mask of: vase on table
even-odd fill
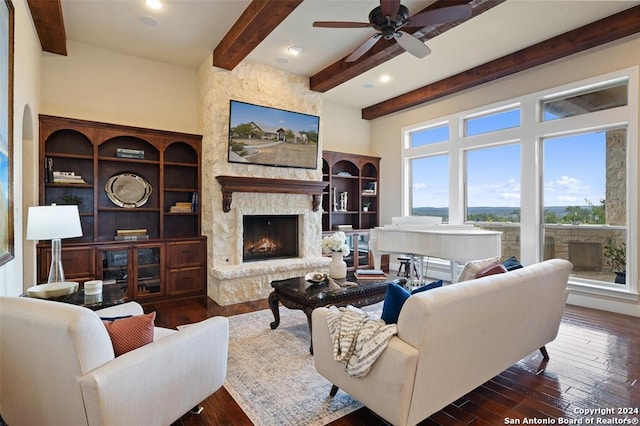
[[[332,252],[332,259],[329,265],[329,276],[335,279],[341,279],[346,278],[347,270],[347,263],[343,260],[343,256],[342,252]]]

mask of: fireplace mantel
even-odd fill
[[[312,196],[312,207],[313,211],[318,211],[321,201],[323,190],[327,187],[328,183],[323,181],[312,181],[281,179],[252,177],[234,176],[217,176],[216,178],[220,184],[223,197],[222,202],[223,212],[229,212],[231,207],[232,197],[233,192],[272,193],[301,194],[307,194]]]

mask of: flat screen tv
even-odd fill
[[[231,100],[230,105],[228,160],[231,163],[255,164],[268,166],[313,169],[317,168],[319,124],[319,117],[312,115],[257,105]]]

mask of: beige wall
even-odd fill
[[[23,196],[23,186],[32,184],[33,169],[23,167],[23,163],[29,165],[33,162],[32,154],[33,150],[33,136],[37,130],[37,121],[32,118],[38,114],[40,84],[40,45],[24,1],[13,1],[15,11],[14,68],[14,118],[13,122],[14,132],[13,144],[14,148],[13,160],[14,170],[14,215],[15,259],[0,268],[0,295],[9,295],[14,296],[22,293],[23,285],[23,238],[25,221],[23,205],[29,196]]]
[[[361,109],[347,106],[324,100],[321,119],[321,136],[324,150],[336,151],[356,154],[371,155],[370,140],[370,121],[361,119]]]
[[[635,36],[559,60],[459,93],[406,111],[371,121],[371,149],[374,154],[383,157],[385,161],[381,166],[381,172],[385,180],[384,184],[385,190],[381,194],[381,223],[390,223],[391,217],[401,215],[401,174],[399,170],[401,159],[401,128],[441,117],[453,113],[467,110],[523,95],[619,70],[640,65],[640,36]],[[623,303],[619,310],[640,316],[640,303]],[[580,304],[596,307],[602,307],[601,300],[586,297],[581,297]],[[634,164],[638,164],[637,158]]]
[[[41,113],[46,114],[165,130],[193,133],[197,132],[197,105],[198,87],[197,70],[139,58],[68,40],[67,45],[68,56],[42,54],[42,80]]]

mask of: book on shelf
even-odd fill
[[[86,184],[86,181],[80,176],[67,176],[55,177],[54,175],[53,179],[53,183],[61,183],[82,184]]]
[[[148,240],[150,236],[146,235],[118,235],[114,236],[114,241],[133,241]]]
[[[134,235],[139,236],[146,235],[147,233],[147,229],[145,228],[141,228],[137,229],[117,229],[116,232],[116,236]]]
[[[378,269],[358,269],[354,272],[354,276],[359,280],[385,280],[388,276],[382,270]]]
[[[48,183],[52,183],[54,178],[53,165],[53,159],[50,157],[45,157],[44,165],[45,169],[45,182]]]
[[[116,157],[120,158],[137,159],[144,159],[144,151],[142,150],[123,148],[116,148]]]
[[[191,205],[189,202],[189,207],[171,206],[170,207],[169,212],[174,213],[191,213],[192,211]]]
[[[333,230],[343,230],[341,231],[348,230],[352,230],[353,228],[353,226],[349,224],[344,224],[346,225],[333,225]]]
[[[189,213],[193,212],[193,207],[192,202],[177,202],[172,206],[170,206],[169,211],[169,212],[176,213]]]

